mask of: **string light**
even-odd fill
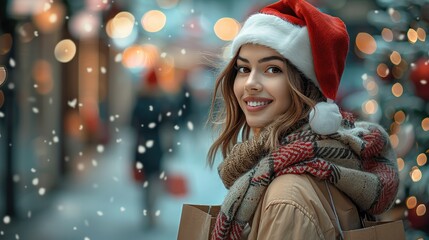
[[[399,97],[402,96],[403,92],[403,89],[402,84],[398,83],[395,83],[392,87],[392,93],[395,97]]]
[[[417,205],[417,198],[415,196],[412,196],[408,197],[406,201],[406,205],[408,209],[412,209],[416,207]]]
[[[359,32],[356,38],[356,46],[358,49],[361,52],[369,55],[374,53],[375,52],[377,48],[377,44],[374,38],[374,37],[367,33],[361,32],[360,34]]]
[[[422,166],[426,164],[427,162],[427,157],[425,153],[422,153],[418,155],[416,161],[417,159],[417,164],[420,166]]]

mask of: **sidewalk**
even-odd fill
[[[143,195],[142,186],[138,186],[131,178],[129,169],[132,135],[128,129],[123,129],[102,152],[97,152],[83,163],[83,171],[78,171],[76,175],[70,177],[59,191],[51,195],[51,206],[43,212],[24,220],[12,220],[10,224],[0,223],[0,239],[41,240],[115,240],[124,239],[128,240],[141,239],[171,240],[177,238],[178,227],[180,219],[182,203],[211,204],[220,204],[227,193],[219,178],[215,169],[211,170],[205,165],[206,154],[211,140],[210,134],[203,131],[182,131],[174,151],[166,156],[166,172],[183,173],[187,176],[189,192],[184,198],[176,198],[163,191],[159,204],[158,226],[153,229],[145,230],[143,222],[145,218],[142,211],[141,203]]]

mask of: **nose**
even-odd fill
[[[255,71],[252,71],[249,75],[245,83],[245,90],[250,92],[253,91],[258,91],[262,90],[262,86],[259,80],[259,77]]]

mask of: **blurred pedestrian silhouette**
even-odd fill
[[[163,121],[164,105],[163,94],[159,87],[155,69],[150,69],[143,77],[139,87],[140,87],[132,112],[131,123],[136,139],[135,143],[133,164],[132,168],[135,180],[142,185],[144,197],[143,204],[143,214],[147,221],[144,226],[152,229],[156,223],[156,202],[162,190],[160,177],[163,158],[163,150],[161,132]]]

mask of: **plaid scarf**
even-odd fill
[[[310,174],[322,180],[328,180],[350,197],[359,208],[371,214],[379,214],[389,209],[393,202],[398,190],[399,180],[395,153],[391,147],[387,133],[378,125],[367,122],[354,122],[350,114],[346,116],[338,133],[326,136],[316,134],[306,125],[283,138],[280,147],[275,151],[268,154],[262,150],[262,144],[265,140],[250,140],[236,145],[218,168],[221,177],[229,191],[223,203],[212,234],[212,239],[239,239],[245,226],[250,220],[266,188],[275,177],[285,174]]]

